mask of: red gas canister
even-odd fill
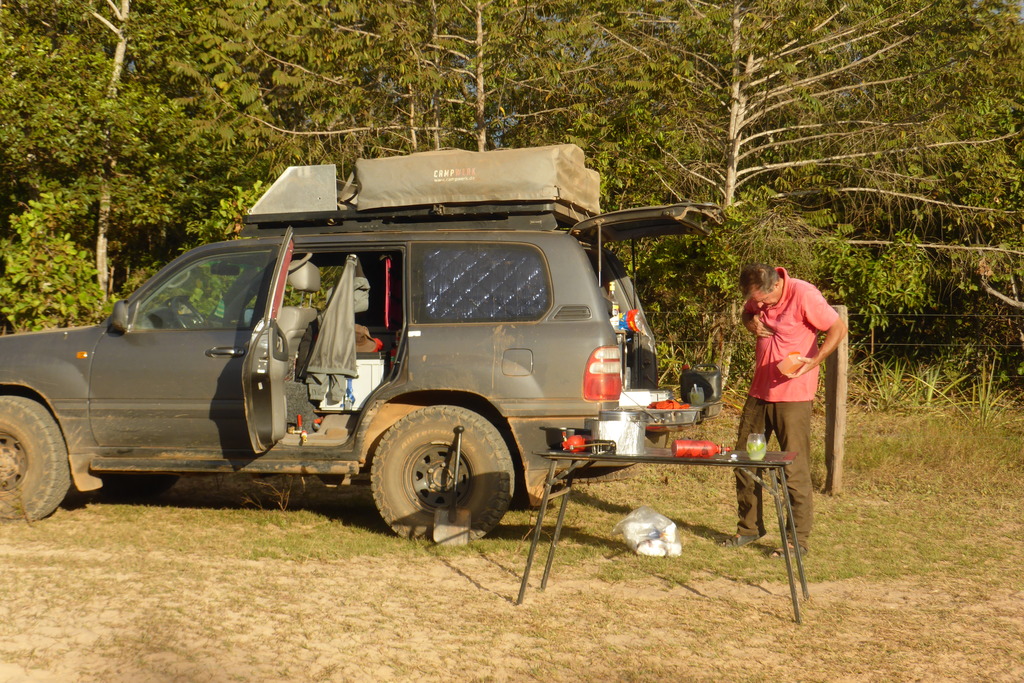
[[[676,457],[701,458],[710,458],[720,453],[722,449],[719,445],[707,440],[675,440],[673,443],[673,455]]]
[[[586,439],[581,435],[573,435],[567,437],[562,443],[562,450],[569,452],[576,453],[584,451],[586,447]]]

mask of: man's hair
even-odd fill
[[[739,281],[740,289],[744,296],[748,296],[754,288],[766,293],[779,281],[779,276],[775,268],[764,264],[749,264],[744,267],[740,274]]]

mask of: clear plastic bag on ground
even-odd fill
[[[676,526],[670,519],[647,506],[642,506],[629,514],[615,525],[613,533],[622,534],[628,546],[637,554],[662,557],[667,556],[673,557],[681,555],[681,544],[678,540]]]

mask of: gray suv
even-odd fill
[[[637,237],[701,231],[714,206],[683,204],[599,214],[569,192],[546,187],[531,197],[462,200],[408,195],[383,207],[363,198],[408,176],[403,167],[387,169],[371,184],[373,168],[338,188],[333,166],[291,167],[255,206],[241,239],[197,248],[172,261],[96,326],[0,337],[0,518],[42,519],[57,507],[73,483],[81,491],[110,487],[157,494],[179,476],[238,472],[315,476],[332,485],[368,481],[381,516],[401,536],[428,536],[436,513],[454,498],[471,513],[473,538],[497,526],[516,492],[538,503],[547,464],[537,453],[558,447],[565,429],[579,429],[602,412],[646,403],[658,393],[655,347],[627,273],[604,243]],[[456,425],[463,427],[460,479],[452,483],[444,475]],[[483,175],[482,162],[440,157],[442,172]],[[690,413],[694,422],[718,411],[718,395]],[[509,158],[490,151],[497,168],[507,168]]]

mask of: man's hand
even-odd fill
[[[784,375],[790,378],[796,378],[806,373],[822,363],[836,348],[842,339],[846,337],[848,330],[846,325],[842,319],[837,319],[835,323],[826,332],[826,336],[824,341],[813,358],[802,356],[797,357],[796,360],[802,363],[794,372]]]
[[[744,314],[744,324],[747,329],[756,336],[761,337],[769,337],[774,335],[774,331],[762,322],[760,314],[754,315]]]
[[[794,360],[801,364],[791,373],[782,373],[787,377],[793,379],[805,374],[818,364],[814,359],[803,356],[797,356]]]

